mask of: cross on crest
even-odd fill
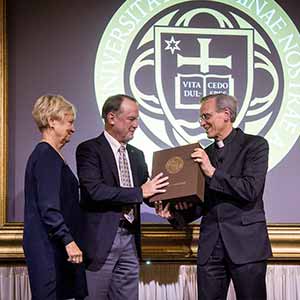
[[[203,96],[220,93],[232,94],[243,100],[243,104],[237,119],[242,118],[251,98],[253,85],[253,30],[249,29],[205,28],[155,26],[155,73],[156,87],[160,105],[165,116],[172,125],[172,129],[175,133],[178,141],[192,142],[199,133],[199,101]],[[180,49],[172,52],[166,48],[166,41],[180,41]],[[239,94],[235,94],[237,85]]]
[[[197,40],[200,46],[200,56],[198,57],[183,57],[182,55],[178,54],[177,55],[177,65],[178,67],[186,65],[199,65],[200,67],[200,72],[203,73],[208,73],[209,71],[209,67],[212,66],[225,66],[231,69],[232,65],[232,57],[231,55],[226,57],[227,58],[210,58],[209,55],[209,43],[210,45],[212,39],[204,38],[197,38]]]

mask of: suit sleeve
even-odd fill
[[[47,230],[50,238],[61,240],[64,245],[66,245],[73,241],[73,239],[68,228],[65,223],[64,218],[61,212],[60,199],[60,192],[62,171],[62,161],[53,150],[47,150],[41,155],[36,164],[35,170],[37,186],[37,205],[41,215],[41,219]]]
[[[84,143],[79,145],[76,152],[77,169],[80,183],[81,189],[87,192],[91,200],[95,201],[99,204],[121,205],[128,204],[135,204],[142,203],[143,199],[142,195],[142,191],[140,187],[126,188],[121,187],[113,186],[113,184],[108,184],[104,177],[103,167],[103,161],[101,161],[100,156],[95,147],[93,148],[91,144]]]
[[[240,176],[235,176],[219,169],[217,169],[209,182],[209,188],[213,190],[227,194],[243,202],[255,202],[257,198],[262,192],[264,187],[266,174],[268,167],[268,159],[269,147],[267,141],[260,137],[259,138],[253,139],[245,157],[243,168]]]

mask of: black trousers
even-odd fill
[[[211,255],[206,264],[202,265],[197,265],[198,300],[226,300],[230,281],[232,279],[237,299],[238,300],[267,300],[266,291],[266,284],[265,279],[267,263],[266,261],[255,262],[239,265],[234,264],[230,259],[227,253],[221,237],[219,237],[218,241]]]

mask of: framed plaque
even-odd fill
[[[205,178],[199,165],[190,157],[195,148],[202,147],[197,143],[187,145],[163,150],[154,152],[153,156],[152,171],[152,177],[163,171],[165,176],[169,176],[169,184],[165,193],[155,195],[150,200],[150,202],[161,201],[169,201],[174,202],[178,201],[195,202],[203,202],[204,196]]]

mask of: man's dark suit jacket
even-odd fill
[[[128,144],[127,149],[133,178],[134,188],[121,188],[120,185],[117,166],[113,152],[103,133],[98,137],[84,142],[79,145],[76,152],[77,168],[79,178],[81,193],[81,206],[84,212],[83,245],[83,249],[88,270],[94,271],[99,270],[104,263],[111,249],[122,214],[122,207],[127,204],[141,204],[143,200],[142,191],[140,186],[148,180],[148,172],[144,157],[143,152]],[[140,205],[137,205],[137,216],[134,229],[138,254],[140,255]]]
[[[268,143],[264,138],[243,133],[240,129],[234,129],[232,133],[234,136],[227,144],[225,139],[224,155],[218,165],[212,178],[206,178],[205,200],[203,205],[184,212],[184,214],[177,214],[177,225],[183,224],[182,221],[189,222],[202,215],[200,234],[198,249],[198,264],[205,264],[210,256],[220,234],[230,258],[236,264],[244,264],[250,262],[265,260],[272,255],[270,243],[267,231],[263,201],[263,194],[266,174],[268,167]],[[205,149],[213,165],[216,166],[216,153],[215,149],[216,145],[212,144]]]

